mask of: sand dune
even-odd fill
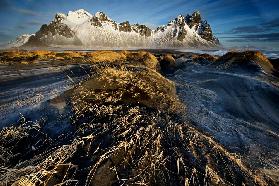
[[[274,168],[278,167],[279,139],[279,88],[273,85],[267,80],[265,80],[265,74],[257,72],[247,72],[242,69],[226,70],[218,70],[212,65],[188,64],[185,68],[178,70],[170,79],[176,82],[178,94],[187,105],[189,117],[197,127],[214,136],[219,142],[227,147],[233,152],[239,153],[251,164],[255,167],[265,167]]]

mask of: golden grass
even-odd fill
[[[126,56],[124,52],[107,51],[97,51],[93,52],[87,53],[87,55],[92,62],[109,62],[124,61],[126,60]]]
[[[214,56],[207,54],[196,54],[192,55],[192,57],[193,61],[198,62],[206,61],[211,62],[215,62],[218,58]]]
[[[106,102],[116,103],[120,102],[138,104],[146,106],[152,108],[156,108],[163,111],[168,111],[172,112],[181,110],[183,107],[176,95],[175,84],[171,81],[165,78],[160,74],[154,70],[144,67],[131,67],[128,70],[126,67],[119,69],[108,67],[104,69],[99,71],[95,77],[83,83],[81,87],[77,89],[76,93],[81,95],[86,100],[90,100],[99,104]]]
[[[152,69],[157,70],[159,68],[159,64],[157,59],[154,55],[149,52],[144,51],[134,52],[127,52],[126,50],[127,61],[131,63],[131,64],[142,65]]]
[[[273,67],[273,66],[266,56],[262,53],[258,51],[252,52],[253,51],[248,52],[250,51],[246,52],[245,54],[248,59],[252,59],[253,60],[261,66],[262,66],[263,69],[269,72]]]
[[[148,52],[144,51],[135,52],[125,51],[97,51],[85,53],[85,52],[70,51],[58,52],[47,51],[43,50],[25,51],[19,51],[13,50],[15,51],[8,51],[0,53],[0,57],[1,61],[6,62],[18,62],[26,64],[30,64],[32,62],[37,61],[52,60],[56,60],[63,61],[64,60],[72,62],[95,63],[104,62],[121,64],[124,63],[137,66],[145,66],[152,69],[157,70],[159,69],[158,59],[152,54]]]
[[[2,61],[9,62],[19,62],[23,64],[29,64],[35,61],[39,61],[52,59],[56,57],[55,56],[54,52],[40,50],[32,51],[17,51],[13,50],[15,51],[8,51],[0,53],[0,57]]]
[[[175,63],[175,59],[174,58],[171,54],[167,53],[169,54],[165,54],[164,53],[163,58],[162,60],[167,61],[171,63]]]
[[[63,58],[67,60],[75,59],[80,58],[80,59],[84,58],[84,55],[86,55],[82,52],[68,51],[64,51],[66,52],[59,52],[55,53],[55,58],[61,58],[59,59]]]
[[[247,51],[243,52],[229,52],[223,56],[222,56],[215,61],[220,62],[228,62],[229,64],[236,63],[240,63],[238,64],[244,63],[242,64],[252,61],[256,63],[260,66],[267,72],[272,72],[273,68],[273,66],[266,56],[259,51]]]

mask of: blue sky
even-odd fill
[[[220,40],[223,45],[227,47],[235,47],[252,46],[262,48],[274,49],[279,50],[279,0],[170,0],[91,0],[0,0],[0,43],[6,42],[24,33],[33,33],[37,31],[42,24],[49,23],[57,12],[67,13],[68,11],[82,8],[92,13],[99,11],[103,11],[115,21],[120,22],[128,20],[132,23],[142,23],[154,28],[160,25],[165,24],[179,14],[185,15],[199,9],[204,19],[209,22],[215,34]]]

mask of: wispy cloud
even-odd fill
[[[25,25],[18,25],[14,28],[18,29],[23,30],[27,28],[27,26]]]
[[[279,28],[279,18],[273,20],[261,23],[256,25],[240,26],[234,28],[230,31],[226,33],[228,34],[233,34],[250,33],[263,33],[267,31],[278,30]]]
[[[273,33],[259,34],[248,34],[244,35],[228,36],[221,37],[221,38],[228,39],[230,39],[226,41],[233,42],[265,42],[278,42],[279,40],[279,33],[277,32]]]
[[[254,34],[242,36],[242,38],[246,39],[244,40],[257,41],[263,41],[278,42],[279,40],[279,33],[268,33],[266,34]]]
[[[266,28],[272,29],[279,28],[279,18],[275,18],[277,19],[274,19],[270,21],[263,23],[262,26]]]
[[[26,29],[33,26],[41,26],[42,24],[42,22],[34,20],[32,21],[25,22],[20,24],[15,27],[17,29]]]
[[[265,31],[265,29],[256,25],[254,26],[241,26],[233,28],[231,31],[233,34],[246,33],[259,33]]]
[[[40,16],[42,15],[38,12],[33,10],[22,8],[20,8],[14,7],[13,10],[21,14],[31,16]]]
[[[26,23],[26,25],[33,26],[38,26],[42,25],[42,22],[34,20],[32,21],[30,21]]]

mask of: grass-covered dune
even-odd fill
[[[68,51],[59,52],[57,51],[45,51],[41,50],[27,51],[22,50],[16,51],[11,50],[9,51],[4,51],[0,52],[0,64],[12,64],[10,65],[19,64],[31,64],[38,63],[42,61],[61,61],[71,63],[87,63],[108,62],[112,63],[116,62],[119,64],[122,62],[127,62],[135,64],[133,65],[142,64],[152,69],[156,68],[157,60],[155,56],[148,52],[144,51],[135,52],[131,51],[96,51],[90,52]]]
[[[159,73],[169,65],[175,65],[172,57],[167,55],[157,58],[149,52],[105,51],[87,53],[75,52],[58,53],[50,52],[40,57],[36,52],[29,54],[38,56],[36,60],[40,59],[44,60],[49,59],[74,61],[81,60],[92,64],[90,77],[76,87],[66,93],[67,104],[71,105],[73,112],[71,125],[75,128],[72,132],[62,134],[56,138],[52,138],[41,130],[41,123],[29,122],[23,119],[18,125],[4,129],[0,133],[0,163],[1,167],[0,184],[17,185],[264,185],[273,184],[270,180],[259,172],[255,172],[245,165],[237,155],[230,153],[212,138],[193,127],[185,118],[187,114],[187,105],[183,105],[176,95],[175,84]],[[8,53],[0,59],[6,62],[14,57]],[[28,59],[27,53],[23,52],[16,59],[23,58]]]
[[[278,69],[278,62],[273,59],[269,59],[259,51],[249,51],[239,52],[231,51],[222,56],[215,56],[207,54],[198,54],[190,53],[187,55],[178,52],[164,51],[153,51],[155,55],[149,52],[143,51],[94,51],[90,52],[70,51],[56,51],[34,50],[29,51],[25,50],[9,50],[0,52],[0,64],[8,64],[12,65],[19,64],[31,64],[38,63],[42,61],[49,61],[58,62],[60,61],[70,63],[96,63],[100,62],[115,63],[119,64],[123,63],[127,64],[128,63],[135,65],[143,65],[152,69],[158,70],[161,65],[162,71],[169,72],[173,72],[178,65],[175,59],[182,57],[188,57],[192,59],[192,61],[199,63],[212,63],[223,68],[229,68],[236,65],[247,66],[245,67],[254,68],[251,66],[258,66],[268,73],[277,73]],[[159,59],[160,66],[158,63]]]

